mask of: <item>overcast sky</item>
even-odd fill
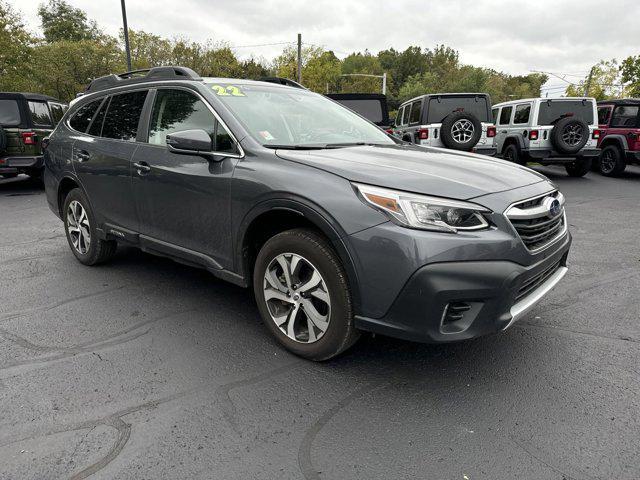
[[[283,45],[243,47],[248,45],[295,42],[297,33],[302,33],[304,42],[326,47],[341,57],[350,52],[368,50],[374,53],[390,47],[401,50],[412,44],[430,48],[438,44],[445,44],[459,50],[462,62],[517,74],[525,74],[535,69],[565,74],[568,81],[578,81],[600,59],[621,58],[640,53],[640,0],[388,0],[315,0],[311,1],[255,0],[127,0],[129,27],[169,37],[182,35],[198,41],[225,41],[236,48],[238,56],[271,59],[281,51]],[[119,0],[70,0],[71,4],[82,9],[108,33],[117,34],[122,22]],[[37,7],[41,0],[8,0],[11,4],[23,11],[30,27],[38,32]],[[567,84],[554,78],[545,87],[552,94],[560,91],[559,87]]]

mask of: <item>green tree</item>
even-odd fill
[[[591,68],[591,78],[590,82],[588,75],[576,85],[569,85],[566,91],[566,96],[584,96],[588,86],[588,90],[585,96],[590,96],[600,100],[615,98],[623,95],[622,89],[621,68],[616,59],[613,59],[608,61],[602,60]]]
[[[29,65],[31,60],[31,47],[33,39],[26,29],[18,11],[15,10],[4,1],[0,0],[0,90],[5,90],[13,91],[26,89],[28,82],[25,78],[25,67]]]
[[[86,13],[82,10],[74,7],[64,0],[49,0],[47,4],[41,3],[38,8],[38,14],[40,18],[45,40],[50,43],[66,40],[73,41],[89,40],[101,34],[95,21],[87,19]]]
[[[636,97],[640,97],[640,55],[638,56],[630,56],[624,60],[621,65],[621,81],[629,84],[624,93],[630,96]]]

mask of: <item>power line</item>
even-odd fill
[[[272,46],[283,45],[294,44],[297,42],[287,41],[289,42],[284,42],[266,43],[262,44],[244,45],[230,45],[230,48],[251,48],[255,47]]]

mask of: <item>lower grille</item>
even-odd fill
[[[516,297],[516,302],[525,297],[529,294],[535,290],[554,274],[560,267],[562,262],[558,260],[558,262],[549,267],[542,272],[527,280],[520,288]]]
[[[535,251],[543,248],[564,234],[566,230],[566,221],[564,209],[564,197],[558,192],[554,192],[539,197],[521,202],[512,206],[506,211],[506,215],[529,251]]]

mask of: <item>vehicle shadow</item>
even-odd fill
[[[537,165],[529,167],[543,174],[551,180],[559,180],[565,183],[579,184],[581,182],[598,179],[600,178],[615,181],[640,181],[640,166],[629,165],[621,175],[617,177],[603,177],[600,173],[593,171],[582,177],[570,177],[562,166],[543,166]]]
[[[32,195],[42,194],[44,191],[43,185],[41,180],[35,180],[28,176],[24,175],[17,176],[17,177],[6,179],[0,177],[0,196],[9,196]]]

